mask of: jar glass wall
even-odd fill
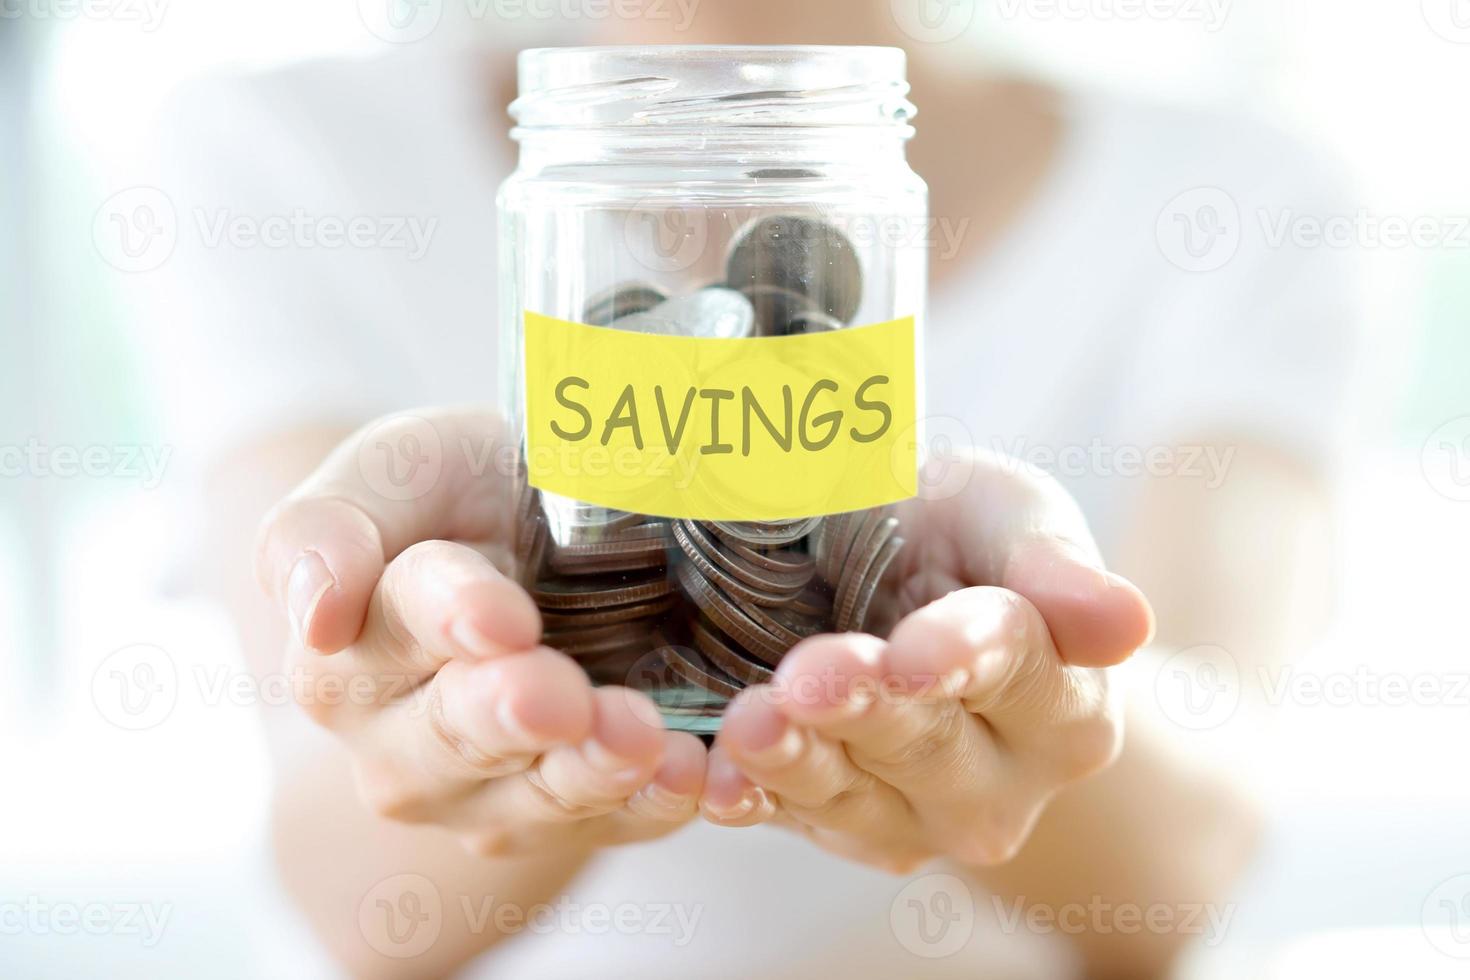
[[[911,119],[902,51],[884,48],[786,47],[549,48],[522,53],[516,117],[521,164],[500,191],[503,407],[523,451],[514,507],[517,571],[542,610],[548,644],[576,658],[597,683],[624,684],[651,693],[672,727],[712,732],[727,699],[745,685],[765,682],[790,646],[817,632],[871,629],[899,559],[916,561],[893,505],[912,484],[922,400],[919,342],[925,299],[926,190],[903,157]]]

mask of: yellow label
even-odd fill
[[[654,335],[576,323],[525,313],[525,382],[529,483],[539,489],[607,507],[661,516],[709,520],[763,521],[864,509],[911,497],[917,490],[915,323],[912,317],[866,326],[794,336],[724,339]]]

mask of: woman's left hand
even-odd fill
[[[1150,640],[1153,614],[1136,586],[1105,570],[1077,505],[1054,481],[1027,473],[1014,461],[984,456],[956,461],[974,469],[963,491],[942,501],[912,501],[901,516],[909,544],[895,572],[900,619],[886,641],[865,634],[821,635],[801,642],[786,655],[771,684],[747,689],[729,708],[710,759],[701,809],[707,819],[724,826],[745,826],[770,820],[792,825],[826,849],[875,866],[904,873],[937,856],[980,867],[1005,862],[1018,851],[1049,800],[1062,788],[1110,764],[1122,746],[1122,716],[1106,672]]]

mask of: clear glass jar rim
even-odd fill
[[[681,128],[690,126],[771,127],[885,126],[906,130],[915,108],[907,101],[906,54],[901,48],[872,46],[795,45],[643,45],[527,49],[518,56],[519,93],[510,110],[521,130],[633,127]]]

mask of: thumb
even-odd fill
[[[1126,578],[1106,570],[1094,547],[1057,535],[1040,533],[1015,542],[1004,565],[1001,585],[1027,598],[1040,612],[1064,661],[1080,667],[1108,667],[1122,662],[1151,640],[1156,626],[1152,608],[1140,590]]]

